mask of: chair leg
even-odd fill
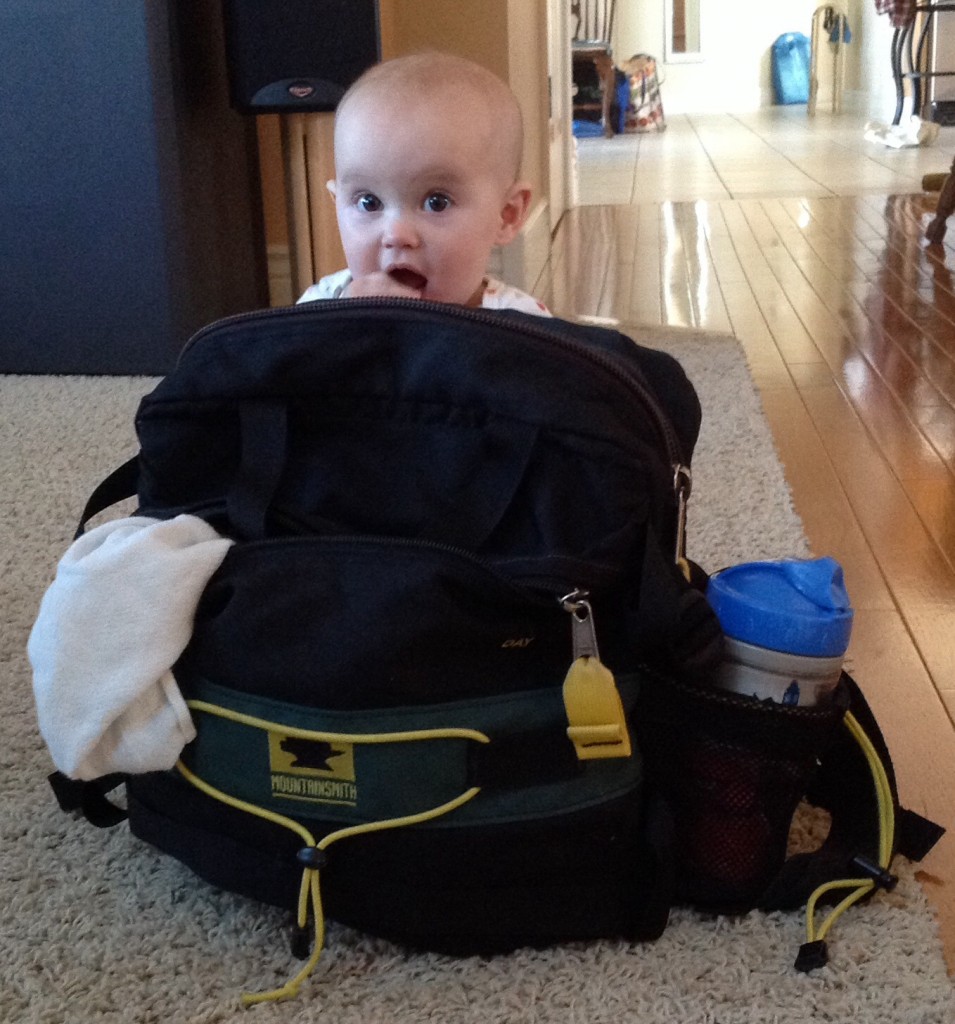
[[[947,219],[955,210],[955,160],[953,160],[952,170],[947,177],[941,191],[937,204],[935,216],[926,229],[926,238],[930,244],[941,244],[945,236]]]
[[[611,116],[611,107],[615,85],[615,71],[612,57],[608,54],[602,54],[594,58],[595,64],[600,83],[602,108],[601,113],[601,120],[604,136],[608,138],[615,134]]]

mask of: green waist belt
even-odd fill
[[[473,788],[481,795],[431,823],[433,827],[460,827],[549,817],[599,804],[636,790],[642,779],[642,766],[638,753],[606,760],[580,760],[568,735],[568,719],[560,688],[526,691],[495,697],[424,706],[351,711],[317,709],[275,701],[201,680],[189,687],[188,700],[199,736],[183,753],[184,766],[207,784],[256,807],[294,818],[356,824],[417,814],[454,800]],[[624,711],[629,715],[636,700],[640,680],[631,676],[617,680]]]

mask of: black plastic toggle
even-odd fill
[[[898,877],[892,874],[888,870],[881,867],[869,858],[861,854],[853,857],[850,864],[875,882],[877,886],[888,891],[893,890],[898,882]]]
[[[316,846],[301,848],[296,855],[298,862],[304,867],[308,869],[318,870],[325,866],[327,862],[327,854]]]
[[[292,928],[290,946],[292,955],[295,959],[302,960],[308,959],[311,951],[312,935],[308,928],[294,924]]]
[[[822,939],[811,942],[807,942],[801,946],[794,965],[796,969],[802,972],[807,972],[825,966],[828,961],[828,954],[826,942]]]

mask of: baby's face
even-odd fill
[[[488,125],[470,122],[467,114],[426,99],[403,103],[358,95],[349,104],[336,129],[336,178],[334,185],[338,222],[348,266],[355,281],[376,275],[387,284],[394,283],[421,298],[440,302],[479,305],[488,258],[493,245],[509,242],[520,225],[527,196],[515,203],[511,195],[515,190]]]

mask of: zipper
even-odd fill
[[[383,297],[355,299],[333,299],[287,307],[279,307],[236,314],[216,321],[202,328],[188,340],[178,356],[177,365],[191,348],[207,335],[232,326],[279,317],[299,316],[306,317],[315,313],[317,307],[326,312],[347,312],[357,314],[375,308],[399,308],[415,311],[435,312],[476,323],[499,325],[502,321],[481,308],[472,308],[423,300]],[[611,374],[638,396],[643,407],[650,413],[665,448],[673,473],[681,475],[684,499],[689,496],[688,473],[679,441],[667,415],[651,392],[615,358],[606,353],[575,342],[558,331],[546,329],[546,318],[538,318],[542,323],[516,322],[507,324],[510,328],[527,337],[552,343]]]
[[[553,607],[556,600],[559,606],[563,599],[557,596],[570,593],[574,595],[588,595],[590,590],[581,589],[581,581],[554,574],[540,573],[524,576],[509,576],[493,563],[466,549],[442,542],[415,538],[368,534],[299,534],[301,535],[266,538],[243,542],[243,550],[271,545],[322,544],[343,548],[351,546],[359,548],[382,547],[427,551],[454,559],[470,570],[478,569],[481,576],[490,576],[516,596],[541,606]],[[586,582],[590,587],[599,587],[609,582],[598,569],[589,574],[581,573],[590,577]]]
[[[526,337],[554,345],[578,358],[598,367],[615,378],[637,397],[643,408],[650,414],[666,453],[672,473],[672,484],[677,516],[674,561],[688,577],[689,569],[686,559],[686,507],[692,488],[692,477],[689,466],[684,460],[681,445],[668,416],[652,392],[613,355],[574,341],[559,331],[547,328],[548,320],[544,318],[529,318],[525,321],[509,321],[509,328]],[[432,312],[466,321],[488,325],[499,325],[501,320],[482,308],[473,308],[422,300],[385,297],[370,297],[359,299],[335,299],[286,307],[279,307],[236,314],[203,327],[188,340],[178,356],[177,365],[191,348],[205,336],[228,327],[280,317],[308,317],[318,311],[359,315],[368,310],[385,308]]]
[[[616,578],[612,572],[596,566],[571,576],[543,572],[509,575],[491,561],[467,549],[440,541],[391,535],[332,533],[318,531],[304,518],[292,515],[280,509],[271,508],[268,515],[291,533],[242,541],[243,548],[280,544],[324,543],[343,547],[348,545],[393,547],[429,551],[451,557],[490,576],[522,598],[552,606],[556,594],[589,595],[590,590],[581,588],[581,577],[586,577],[587,587],[599,589],[614,582]],[[213,525],[219,517],[228,518],[226,504],[216,500],[176,509],[174,514],[194,515]],[[136,514],[159,515],[159,511],[141,507]]]

